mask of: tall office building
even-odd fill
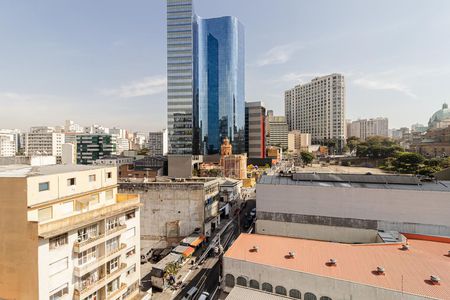
[[[77,142],[77,164],[82,164],[86,165],[93,164],[96,160],[105,158],[106,157],[117,154],[117,141],[116,136],[107,134],[82,134],[76,136]]]
[[[38,127],[32,127],[29,133],[26,134],[25,149],[26,154],[30,156],[38,156],[43,155],[56,156],[58,161],[62,154],[62,146],[65,142],[65,134],[60,132],[52,127],[40,126]]]
[[[387,137],[389,136],[388,125],[388,118],[373,118],[371,119],[363,119],[357,120],[352,122],[350,126],[350,132],[348,132],[348,137],[352,136],[360,138],[361,140],[365,140],[369,137],[374,136],[382,136]]]
[[[267,117],[268,128],[267,143],[270,146],[275,146],[280,147],[286,151],[288,147],[288,135],[289,131],[285,116],[273,116],[273,114]]]
[[[344,76],[340,74],[332,74],[326,76],[314,78],[310,83],[300,84],[285,92],[285,112],[290,131],[294,130],[298,130],[304,133],[311,133],[312,144],[319,144],[328,145],[334,142],[338,149],[342,149],[345,142],[345,89]]]
[[[169,154],[215,154],[220,152],[220,146],[223,139],[227,136],[232,143],[236,152],[241,153],[245,151],[245,139],[244,66],[244,30],[242,25],[235,17],[225,17],[209,19],[200,18],[194,13],[192,0],[167,0],[167,47],[168,115]]]
[[[266,110],[264,104],[261,102],[246,102],[245,111],[245,138],[246,144],[245,151],[250,158],[265,158],[266,154],[265,123],[265,118]]]

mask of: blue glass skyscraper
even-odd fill
[[[168,121],[170,153],[175,154],[215,154],[220,152],[220,146],[223,139],[227,137],[232,141],[234,153],[243,153],[245,149],[245,75],[244,30],[242,25],[235,17],[226,17],[207,19],[196,16],[192,7],[192,0],[167,0],[168,60]]]

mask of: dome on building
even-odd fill
[[[442,127],[441,124],[443,123],[445,124],[450,123],[450,110],[447,103],[444,103],[441,109],[435,112],[430,119],[428,124],[430,129],[431,128],[438,128]]]

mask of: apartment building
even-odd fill
[[[0,132],[0,157],[11,157],[15,156],[16,152],[16,143],[15,138],[13,134],[3,133]]]
[[[265,107],[263,103],[258,101],[259,102],[246,102],[245,107],[245,150],[248,157],[253,158],[266,158],[266,146],[265,119],[266,111]]]
[[[85,300],[114,299],[127,300],[133,298],[139,291],[140,212],[139,195],[117,194],[117,173],[115,167],[102,167],[74,165],[59,165],[35,167],[23,165],[0,166],[0,189],[2,193],[0,200],[1,211],[0,234],[3,243],[0,249],[0,299],[66,299]]]
[[[58,130],[52,127],[39,126],[41,127],[32,127],[29,133],[26,134],[26,140],[25,151],[27,155],[47,155],[54,156],[60,158],[62,154],[62,146],[65,142],[65,134]]]
[[[267,146],[275,146],[280,147],[283,149],[288,149],[288,135],[289,129],[288,124],[285,116],[277,116],[269,115],[267,118],[267,124],[268,122],[267,131],[268,132],[267,139]]]
[[[297,130],[295,130],[288,133],[288,152],[293,153],[297,153],[297,154],[303,151],[308,151],[309,146],[311,146],[311,134],[307,133],[302,133]]]
[[[84,134],[80,135],[77,135],[77,164],[93,164],[96,160],[111,156],[116,154],[117,145],[117,141],[115,135],[103,134]]]
[[[165,128],[163,131],[155,132],[150,132],[148,138],[148,147],[149,151],[148,155],[155,156],[160,156],[167,155],[168,151],[168,132]]]
[[[337,149],[342,149],[345,142],[345,87],[344,76],[340,74],[332,74],[330,75],[315,78],[309,83],[297,85],[292,89],[285,91],[285,112],[286,118],[290,131],[294,130],[298,130],[304,133],[310,133],[312,138],[312,143],[326,145],[332,142],[336,144]]]
[[[349,127],[349,131],[347,134],[348,137],[352,136],[357,137],[364,141],[369,137],[374,136],[381,136],[388,137],[389,135],[388,118],[384,118],[378,117],[380,118],[363,119],[357,120],[352,122]]]

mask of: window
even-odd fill
[[[89,201],[89,205],[91,205],[98,204],[99,202],[99,194],[92,194],[91,196],[91,200]]]
[[[107,292],[110,293],[114,292],[115,291],[119,288],[119,278],[116,279],[112,281],[113,282],[108,283],[107,288]]]
[[[225,284],[228,288],[229,287],[233,288],[235,285],[235,277],[231,274],[226,274],[225,279]]]
[[[39,192],[45,191],[49,190],[49,182],[41,182],[43,183],[39,183]]]
[[[135,254],[136,252],[134,245],[132,248],[127,249],[126,255],[126,259],[127,258]]]
[[[50,295],[49,300],[59,300],[63,298],[63,296],[68,294],[68,283],[67,283],[50,292]]]
[[[118,269],[119,263],[119,257],[117,257],[113,259],[107,263],[107,273],[110,274],[116,270]]]
[[[49,243],[50,250],[53,250],[65,245],[68,244],[68,234],[66,233],[52,238],[50,238]]]
[[[112,177],[112,172],[107,172],[106,174],[108,179],[111,179]]]
[[[124,239],[128,239],[135,236],[136,235],[135,228],[135,227],[128,229],[123,235]]]
[[[52,219],[52,207],[46,207],[48,208],[43,208],[38,210],[38,219],[40,222]]]
[[[287,295],[287,292],[285,287],[281,286],[276,286],[275,291],[276,294],[283,295]]]
[[[96,175],[94,174],[90,175],[89,176],[89,182],[95,182],[96,180]]]
[[[70,178],[68,179],[67,180],[67,186],[74,186],[76,183],[76,179],[74,178]]]
[[[320,300],[333,300],[331,298],[326,296],[322,296],[321,298],[320,296]]]
[[[99,298],[97,296],[97,292],[94,293],[83,299],[86,300],[98,300]]]
[[[305,292],[304,299],[307,300],[317,300],[317,297],[312,293],[308,293],[310,292],[306,293]]]
[[[82,252],[78,254],[78,264],[79,266],[87,263],[91,261],[96,259],[97,255],[97,247],[93,247],[89,249]]]
[[[133,209],[133,211],[126,213],[126,220],[128,220],[134,218],[135,218],[135,212]]]
[[[255,280],[251,279],[253,280],[250,280],[249,284],[250,288],[257,289],[259,289],[259,282]]]
[[[291,289],[289,292],[289,297],[297,299],[301,299],[301,294],[299,290],[295,289]]]
[[[127,270],[126,275],[128,276],[136,272],[136,265],[135,263],[132,267]]]
[[[111,253],[115,251],[119,248],[119,237],[114,237],[116,238],[111,239],[106,242],[106,253]]]
[[[245,278],[241,276],[237,278],[236,284],[242,286],[247,286],[247,282],[246,278]]]
[[[106,228],[107,230],[111,230],[119,226],[119,222],[118,218],[110,218],[112,219],[108,219],[106,223]]]
[[[68,257],[66,257],[50,264],[49,267],[49,272],[50,276],[54,275],[68,268]]]
[[[78,230],[78,242],[86,241],[87,240],[98,236],[98,228],[97,224],[95,224]]]
[[[113,190],[107,190],[105,193],[106,200],[110,200],[113,199]]]
[[[267,292],[271,293],[273,292],[273,288],[271,284],[267,283],[263,283],[262,286],[262,290]]]

